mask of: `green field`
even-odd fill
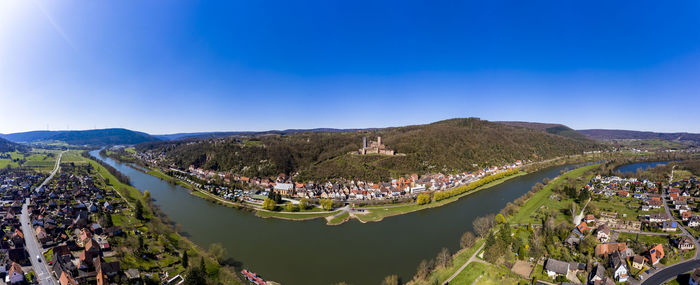
[[[458,275],[452,280],[451,284],[514,284],[518,284],[520,278],[508,270],[494,265],[488,265],[476,262],[472,262]]]
[[[336,213],[338,211],[328,212],[300,212],[296,214],[295,213],[283,212],[258,211],[257,211],[256,216],[264,218],[277,218],[293,220],[304,220],[320,218],[330,216]]]
[[[349,212],[344,212],[344,213],[339,215],[328,221],[328,225],[338,225],[343,223],[348,220],[349,220],[350,216]]]
[[[559,203],[553,203],[553,200],[549,199],[553,189],[563,183],[567,177],[574,179],[583,175],[587,171],[599,167],[599,164],[595,164],[578,168],[570,171],[551,181],[529,199],[518,210],[513,216],[508,219],[511,224],[521,224],[538,223],[537,217],[539,209],[547,204],[547,208],[551,210],[558,210],[565,205],[563,200]],[[591,177],[587,177],[582,181],[588,181]]]
[[[632,241],[637,240],[637,236],[639,237],[638,241],[649,245],[662,244],[668,244],[669,242],[668,237],[664,236],[649,235],[639,234],[640,235],[629,233],[619,233],[618,241],[625,241],[630,240]]]
[[[649,211],[643,212],[640,208],[643,204],[641,200],[630,197],[622,197],[615,196],[607,198],[605,197],[600,197],[593,200],[590,203],[596,207],[599,211],[610,212],[617,212],[620,219],[629,220],[627,221],[638,220],[638,215],[643,215],[657,213],[663,213],[665,209],[652,209]]]

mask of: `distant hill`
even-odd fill
[[[592,129],[580,130],[578,131],[590,138],[598,140],[618,140],[627,139],[650,140],[660,140],[690,143],[696,145],[700,145],[700,134],[688,133],[683,132],[675,133],[670,133],[648,132],[642,131],[620,130]]]
[[[562,124],[537,123],[531,122],[509,121],[499,121],[499,123],[512,126],[532,129],[544,131],[548,133],[562,136],[567,137],[578,140],[587,140],[588,138],[583,134]]]
[[[259,131],[243,131],[221,132],[204,132],[182,133],[155,135],[152,136],[162,140],[198,139],[209,138],[216,138],[232,136],[252,136],[276,134],[281,135],[286,135],[307,132],[345,132],[363,130],[371,130],[369,129],[345,129],[323,128],[317,128],[313,129],[293,129],[281,130]]]
[[[16,143],[6,140],[7,139],[0,138],[0,153],[5,152],[12,152],[17,151],[21,152],[29,150],[29,147]]]
[[[148,134],[119,128],[113,128],[111,129],[85,130],[81,131],[34,131],[1,135],[0,136],[6,139],[14,142],[31,143],[39,143],[62,142],[71,145],[88,145],[93,146],[119,144],[135,144],[160,140]]]
[[[528,128],[517,127],[485,121],[474,118],[446,120],[429,124],[390,128],[346,131],[321,130],[291,131],[287,134],[264,133],[229,137],[152,142],[137,145],[137,151],[165,154],[166,163],[185,168],[191,165],[207,169],[231,171],[242,175],[264,177],[275,176],[280,173],[299,173],[300,180],[321,180],[337,178],[358,178],[376,181],[411,173],[445,172],[450,173],[521,160],[536,160],[577,153],[600,148],[599,144],[587,139],[583,141]],[[404,155],[396,156],[350,154],[360,149],[363,135],[372,140],[381,135],[384,145]]]

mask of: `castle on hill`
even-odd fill
[[[362,155],[370,154],[395,155],[395,151],[388,149],[382,142],[382,137],[377,137],[377,141],[371,141],[368,143],[367,137],[363,137],[362,148],[358,150],[358,153]]]

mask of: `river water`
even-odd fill
[[[192,241],[206,249],[213,243],[222,243],[229,256],[246,268],[259,273],[267,280],[274,280],[286,285],[307,284],[331,284],[344,281],[350,284],[379,284],[386,275],[397,274],[404,280],[410,280],[420,260],[434,258],[442,247],[447,247],[452,253],[459,249],[459,238],[466,231],[472,230],[472,223],[475,218],[500,211],[509,202],[513,201],[531,189],[533,185],[545,178],[553,178],[572,165],[554,167],[517,177],[487,189],[469,195],[457,201],[444,206],[393,217],[386,218],[382,221],[363,224],[355,220],[336,226],[327,226],[324,219],[304,221],[292,221],[276,219],[262,219],[249,212],[218,205],[189,194],[186,188],[171,184],[121,163],[99,155],[98,151],[91,151],[92,155],[104,161],[129,177],[133,185],[142,191],[149,190],[157,205],[174,221],[179,224]]]
[[[669,161],[653,161],[649,162],[640,162],[622,165],[614,169],[614,171],[618,171],[624,173],[622,174],[635,173],[639,168],[643,171],[647,170],[648,169],[656,167],[656,166],[665,165],[669,163]]]

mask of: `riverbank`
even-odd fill
[[[123,227],[125,231],[139,230],[147,238],[143,242],[151,247],[174,247],[176,252],[170,252],[167,256],[153,262],[140,260],[136,257],[125,258],[124,265],[142,270],[150,268],[160,268],[167,265],[170,276],[185,273],[186,269],[181,262],[182,255],[187,252],[192,263],[200,261],[200,256],[204,258],[207,275],[211,278],[223,284],[243,284],[237,276],[235,268],[223,266],[205,250],[195,244],[175,231],[158,211],[141,191],[133,187],[118,181],[107,169],[95,160],[88,158],[83,159],[97,171],[98,176],[108,184],[131,208],[135,208],[137,204],[143,205],[145,221],[136,220],[133,216],[126,213],[116,213],[112,215],[115,225]]]
[[[367,207],[361,207],[357,208],[368,212],[362,214],[356,214],[355,216],[361,223],[373,222],[377,222],[381,221],[385,218],[398,215],[406,214],[421,210],[444,206],[445,205],[457,201],[462,198],[485,189],[492,187],[517,177],[528,174],[528,173],[521,171],[516,174],[510,175],[478,187],[473,190],[448,198],[423,205],[419,205],[415,203],[405,204],[397,204],[380,207],[369,206]]]

